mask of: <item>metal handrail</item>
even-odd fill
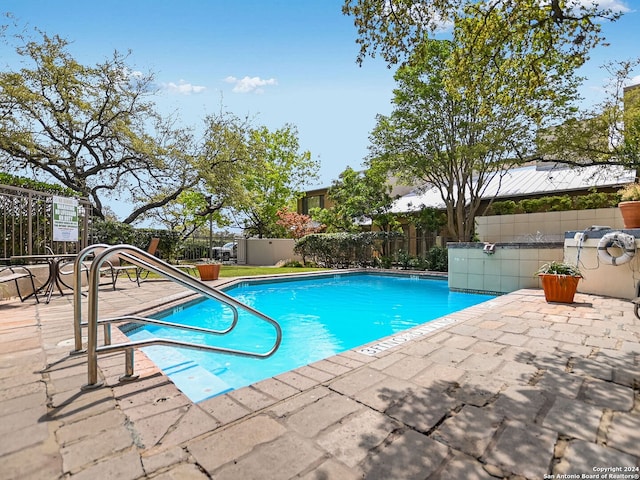
[[[96,268],[99,273],[103,263],[109,257],[116,254],[121,258],[137,266],[162,275],[180,284],[212,299],[222,302],[231,308],[233,313],[233,321],[227,329],[212,332],[222,334],[227,333],[233,329],[238,321],[238,312],[235,304],[241,304],[231,297],[210,287],[180,270],[161,260],[145,251],[129,245],[118,245],[112,246],[104,244],[96,244],[86,248],[79,254],[74,263],[74,326],[75,348],[75,353],[82,353],[82,343],[81,328],[89,323],[82,323],[82,297],[81,292],[83,260],[99,249],[100,253],[95,256],[91,269],[97,264]],[[105,343],[110,344],[110,332],[108,322],[105,327]],[[93,270],[89,269],[90,278]],[[125,253],[117,253],[123,249]],[[137,255],[144,257],[139,259]]]
[[[126,359],[126,371],[124,379],[133,378],[133,348],[156,344],[182,347],[257,358],[266,358],[274,354],[279,347],[282,339],[282,332],[278,323],[263,313],[208,285],[146,252],[130,245],[117,245],[106,248],[96,255],[89,270],[88,311],[88,343],[87,347],[88,363],[88,382],[85,388],[93,388],[100,385],[97,379],[97,354],[124,350]],[[150,270],[200,294],[220,302],[230,307],[234,313],[234,319],[231,326],[224,330],[214,330],[175,324],[163,320],[134,316],[117,317],[98,320],[98,289],[100,277],[100,269],[109,256],[117,253],[122,258],[136,266]],[[159,338],[125,342],[121,344],[97,346],[97,328],[99,323],[108,324],[127,320],[142,323],[150,323],[188,330],[195,330],[214,335],[223,335],[231,331],[238,322],[238,309],[244,310],[272,325],[277,333],[274,346],[266,352],[253,352]],[[77,260],[79,263],[86,255],[81,254]],[[80,273],[76,273],[76,281],[81,279]],[[76,323],[82,326],[79,316]],[[100,246],[93,249],[104,248]]]
[[[79,253],[74,262],[73,296],[74,314],[74,350],[70,353],[80,353],[83,351],[82,344],[82,327],[89,325],[86,323],[82,324],[82,291],[81,293],[83,264],[84,260],[91,255],[97,250],[103,250],[110,247],[108,244],[94,244],[85,248]],[[108,336],[107,330],[109,326],[105,325],[105,336]]]

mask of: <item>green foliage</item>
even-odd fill
[[[434,246],[428,251],[424,257],[413,256],[403,251],[398,251],[397,258],[398,266],[403,269],[408,270],[424,270],[444,272],[448,271],[448,252],[446,248],[437,246]]]
[[[304,266],[303,263],[297,260],[287,260],[282,266],[282,267],[293,268],[300,268]]]
[[[314,220],[325,225],[329,232],[351,231],[356,232],[360,230],[359,222],[364,218],[371,219],[374,225],[385,231],[395,230],[399,225],[394,215],[390,211],[394,199],[390,195],[391,188],[387,181],[386,171],[375,167],[370,168],[362,172],[358,172],[348,166],[333,183],[327,193],[334,205],[329,209],[313,209],[311,213]]]
[[[570,276],[581,277],[582,279],[583,276],[577,265],[572,264],[564,262],[551,261],[552,262],[545,264],[540,267],[536,273],[536,275],[545,274],[552,274]]]
[[[427,263],[429,270],[433,271],[437,271],[444,272],[448,271],[448,251],[446,247],[434,246],[427,253],[425,259]]]
[[[573,197],[573,204],[572,209],[578,210],[604,208],[610,208],[616,206],[619,202],[619,198],[617,194],[613,194],[595,191],[585,195]]]
[[[381,252],[383,244],[394,238],[400,238],[403,234],[392,232],[372,232],[350,233],[343,232],[341,233],[319,234],[308,235],[297,241],[295,247],[295,252],[299,254],[305,259],[310,258],[317,264],[330,268],[343,268],[371,266],[374,262],[375,252]]]
[[[640,184],[636,183],[632,183],[625,186],[625,187],[618,191],[618,193],[620,196],[620,201],[636,201],[640,200]]]
[[[498,87],[513,83],[514,89],[496,89],[496,100],[505,103],[512,99],[519,104],[523,97],[531,97],[532,92],[537,93],[533,98],[541,99],[540,95],[551,97],[554,89],[561,97],[566,78],[587,60],[590,50],[604,41],[600,33],[602,22],[616,19],[621,15],[597,3],[527,0],[496,1],[492,0],[431,0],[427,2],[412,0],[392,0],[386,3],[375,0],[345,0],[342,10],[344,14],[353,16],[358,33],[357,43],[361,46],[357,62],[362,62],[367,55],[374,56],[378,53],[391,65],[411,61],[411,55],[427,39],[434,38],[444,23],[452,27],[456,48],[445,74],[449,92],[465,89],[483,92],[488,82],[495,82]]]
[[[412,217],[415,227],[429,232],[439,232],[447,223],[446,215],[442,211],[429,207],[425,207],[418,212],[418,214]]]
[[[561,196],[548,196],[535,199],[523,199],[517,202],[510,200],[493,202],[486,212],[485,215],[502,215],[524,213],[531,213],[572,210],[578,210],[615,207],[618,203],[620,198],[620,194],[612,193],[592,192],[586,195],[574,196],[563,195]]]
[[[93,222],[92,227],[92,236],[95,243],[105,243],[110,245],[121,244],[133,244],[134,233],[134,229],[131,225],[116,221],[110,220],[106,220],[102,221],[98,220]]]
[[[123,244],[127,244],[132,245],[143,250],[147,250],[152,238],[160,238],[160,240],[156,254],[160,258],[172,262],[176,260],[180,243],[180,238],[178,234],[166,230],[152,229],[135,229],[130,225],[125,223],[109,220],[97,221],[92,223],[92,234],[94,243],[105,243],[110,245]]]
[[[489,208],[486,213],[486,215],[503,215],[512,214],[516,213],[517,205],[515,201],[511,200],[505,201],[494,201]]]
[[[542,131],[537,142],[537,150],[540,155],[560,163],[579,166],[590,165],[598,165],[605,169],[609,170],[614,166],[636,169],[640,168],[640,88],[626,88],[633,80],[634,72],[640,63],[640,58],[608,63],[603,66],[608,73],[611,80],[606,89],[608,96],[599,104],[571,112],[563,118],[561,122]]]
[[[379,257],[375,258],[374,266],[379,268],[388,269],[392,268],[393,264],[393,258],[389,256],[383,256]]]
[[[555,211],[563,211],[570,210],[573,205],[571,198],[567,194],[562,196],[550,196],[533,199],[524,199],[519,202],[519,205],[522,209],[524,213],[544,212]]]
[[[16,176],[4,172],[0,172],[0,184],[23,188],[56,195],[68,197],[80,197],[79,193],[69,188],[49,183],[39,181],[24,177]]]
[[[313,160],[309,151],[300,151],[297,128],[289,124],[275,131],[269,131],[265,126],[251,130],[247,146],[250,164],[241,180],[243,191],[242,201],[235,207],[245,219],[245,233],[261,237],[281,237],[286,235],[284,228],[277,223],[278,219],[277,212],[288,206],[300,196],[302,188],[307,184],[317,178],[319,163]]]
[[[445,86],[446,67],[457,45],[448,41],[429,41],[417,46],[413,54],[417,57],[415,62],[402,66],[395,75],[397,87],[394,91],[394,109],[390,116],[380,116],[371,137],[369,164],[389,171],[407,184],[435,186],[447,211],[446,217],[448,234],[459,241],[467,241],[473,233],[475,216],[482,202],[486,185],[495,175],[500,175],[526,155],[533,139],[532,130],[533,120],[512,104],[505,106],[497,102],[494,94],[478,95],[461,95],[449,93]]]
[[[536,150],[535,133],[538,128],[561,122],[572,114],[579,99],[577,69],[585,63],[592,48],[604,41],[600,33],[602,22],[617,19],[620,15],[598,3],[527,0],[432,0],[425,2],[414,0],[344,0],[343,13],[352,16],[358,32],[359,62],[369,55],[380,54],[391,65],[400,65],[396,77],[398,87],[394,93],[394,110],[389,117],[380,116],[372,137],[372,155],[412,185],[418,181],[437,187],[446,206],[449,234],[463,242],[472,237],[474,217],[480,205],[483,188],[491,175],[523,160]],[[622,135],[625,155],[640,151],[639,142],[625,140],[632,137],[630,129]],[[444,22],[453,28],[452,42],[433,40]],[[557,141],[558,146],[587,144],[584,134],[572,141],[570,132]],[[554,157],[582,164],[585,155],[556,155],[558,148],[547,151]],[[625,118],[626,125],[637,125],[640,133],[640,117]],[[600,139],[613,130],[600,128]],[[619,161],[608,151],[609,161]],[[620,117],[608,127],[621,124]],[[602,153],[604,143],[600,141],[597,146]],[[618,160],[623,149],[617,149]]]
[[[402,250],[399,250],[396,255],[397,261],[399,266],[404,269],[409,269],[413,264],[414,257],[407,252]]]

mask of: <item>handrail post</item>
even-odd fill
[[[87,352],[88,374],[88,382],[82,389],[88,389],[100,387],[103,382],[98,382],[97,369],[97,344],[98,314],[98,289],[99,283],[100,267],[106,256],[104,252],[111,249],[107,249],[96,256],[90,268],[89,274],[88,297],[88,337]]]
[[[134,374],[134,348],[125,348],[125,374],[118,379],[123,382],[136,380],[139,376]]]
[[[82,294],[81,290],[82,282],[82,269],[84,259],[95,250],[107,248],[110,246],[106,244],[95,244],[87,247],[79,253],[74,262],[74,288],[73,292],[74,312],[74,351],[70,352],[73,354],[81,353],[83,351],[82,344]]]

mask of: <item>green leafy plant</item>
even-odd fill
[[[640,201],[640,184],[636,183],[632,183],[625,186],[617,192],[620,196],[620,201],[624,202],[625,201]]]
[[[510,200],[493,202],[484,215],[502,215],[524,213],[532,213],[554,211],[579,210],[616,207],[620,200],[620,192],[616,193],[609,193],[593,191],[587,194],[570,197],[566,195],[560,196],[547,196],[534,199],[524,199],[517,202]]]
[[[536,273],[536,275],[547,274],[551,274],[567,276],[571,276],[583,278],[583,276],[578,266],[570,263],[564,262],[560,262],[552,261],[541,266]]]
[[[326,234],[310,234],[296,241],[295,252],[299,254],[305,259],[310,258],[315,264],[329,268],[367,267],[374,263],[376,257],[375,252],[383,252],[383,244],[393,239],[402,238],[402,234],[395,232],[369,232],[351,233],[345,232]]]
[[[428,265],[428,269],[432,271],[437,271],[444,272],[448,271],[448,251],[446,247],[436,246],[430,248],[425,257]]]

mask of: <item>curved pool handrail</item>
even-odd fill
[[[71,353],[80,353],[82,350],[82,295],[81,289],[82,285],[82,273],[84,265],[83,261],[97,250],[102,250],[108,248],[109,244],[93,244],[83,249],[78,255],[74,261],[73,295],[74,315],[74,351]]]
[[[113,247],[119,247],[119,245],[114,246],[106,244],[94,244],[82,250],[76,258],[74,262],[74,335],[75,351],[71,353],[78,353],[82,352],[82,327],[88,325],[88,323],[82,324],[82,294],[81,292],[83,264],[84,260],[91,255],[96,255],[94,263],[97,258],[96,251],[103,251],[109,248],[109,253],[105,254],[105,259],[113,254],[117,254],[112,251]],[[145,268],[156,272],[168,277],[169,279],[183,283],[172,275],[159,270],[147,262],[138,262],[135,256],[126,253],[120,256],[141,268]],[[160,263],[166,266],[171,266],[144,251],[137,249],[136,250],[142,253],[156,263]],[[222,301],[217,295],[218,291],[213,293],[210,291],[203,293],[198,288],[197,292],[214,299]],[[226,333],[232,329],[237,322],[237,309],[230,305],[234,314],[234,321],[229,329],[219,332]],[[188,280],[196,280],[182,271],[174,268],[173,270],[179,274],[184,274]],[[98,271],[102,268],[102,262],[96,267]],[[203,287],[211,288],[202,283]],[[110,336],[105,332],[105,338]],[[136,248],[128,245],[124,245],[127,247]]]
[[[210,347],[218,351],[238,355],[265,358],[275,353],[281,343],[282,333],[280,326],[276,321],[261,312],[210,286],[148,253],[130,245],[121,244],[106,248],[96,255],[89,270],[88,313],[88,386],[97,385],[97,352],[101,352],[125,349],[131,351],[136,342],[129,342],[112,346],[106,345],[98,349],[97,340],[98,310],[98,290],[101,267],[108,257],[114,254],[138,267],[143,268],[159,274],[181,285],[205,296],[225,304],[231,308],[234,313],[234,319],[230,327],[224,330],[214,330],[208,329],[208,334],[221,335],[228,333],[234,328],[238,321],[238,309],[241,309],[272,325],[276,332],[276,340],[272,349],[265,353],[232,350],[219,347]],[[167,345],[168,340],[162,339],[156,339]],[[177,345],[185,342],[172,342]],[[157,320],[162,323],[171,323]],[[110,323],[111,319],[105,323]]]
[[[281,342],[281,336],[278,335],[274,344],[267,352],[252,352],[222,347],[183,341],[167,338],[158,337],[136,340],[132,340],[122,343],[105,345],[97,347],[97,353],[108,353],[153,345],[160,345],[173,346],[213,352],[258,358],[266,358],[274,354],[277,350]],[[183,330],[208,334],[210,330],[206,328],[169,322],[162,320],[131,315],[115,317],[104,319],[100,319],[98,323],[105,323],[128,322],[162,326]],[[127,365],[127,376],[133,375],[133,365]]]

